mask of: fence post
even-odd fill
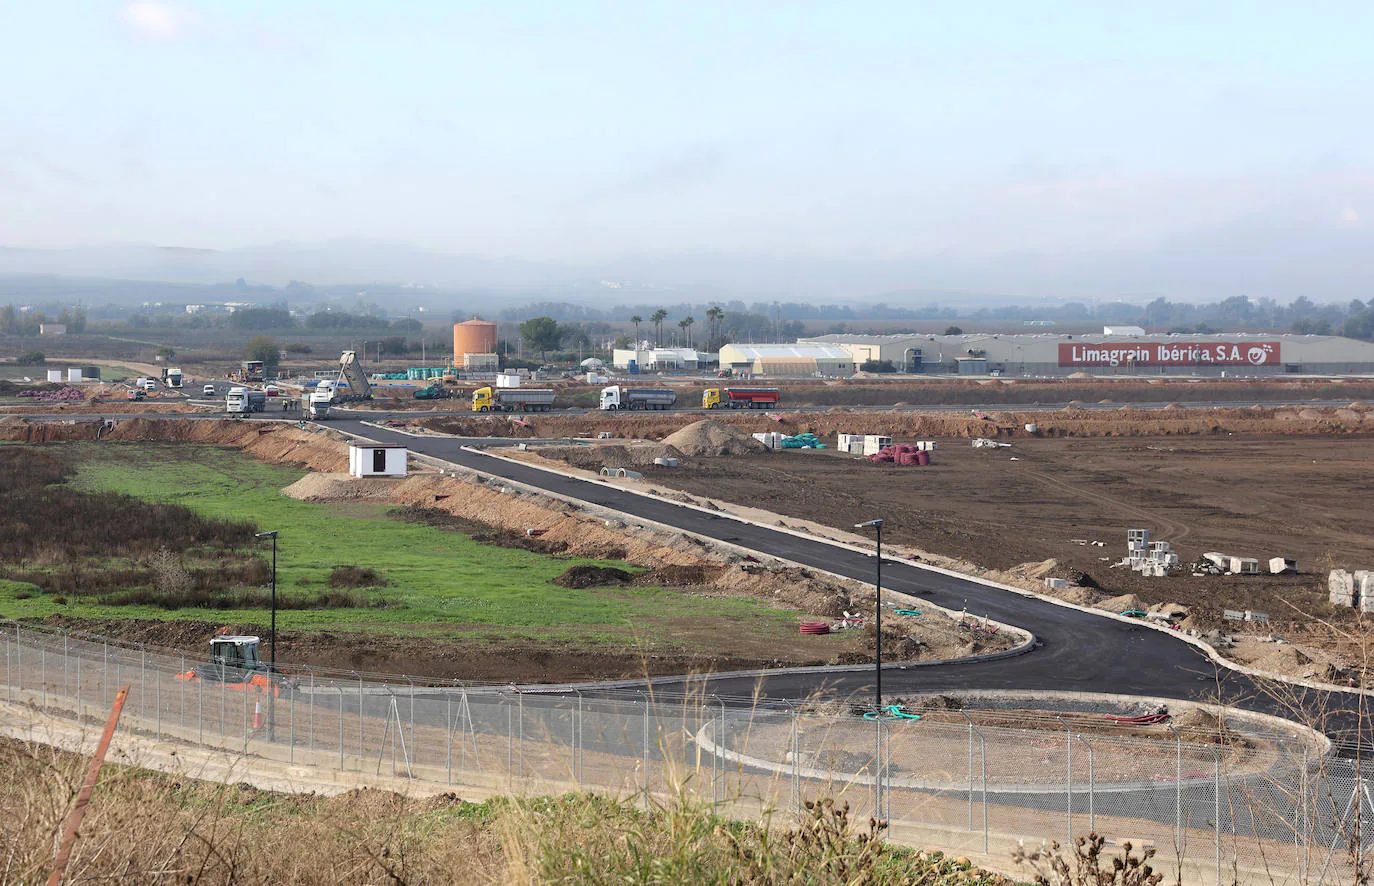
[[[145,718],[145,710],[146,692],[145,683],[146,661],[146,649],[142,643],[136,645],[140,648],[139,700],[138,715],[140,719]]]
[[[501,694],[502,702],[507,707],[507,734],[508,742],[507,765],[507,774],[508,792],[512,791],[513,781],[513,751],[514,729],[512,719],[513,715],[511,706],[503,691]]]
[[[1069,726],[1062,716],[1056,715],[1056,719],[1064,726],[1066,733],[1067,762],[1066,767],[1066,795],[1067,845],[1073,852],[1073,825],[1072,782],[1072,756],[1073,736]]]
[[[973,791],[972,746],[972,734],[976,733],[979,739],[981,759],[982,815],[985,853],[989,852],[987,788],[986,739],[966,711],[959,710],[968,722],[970,730],[970,829],[972,829],[972,795]]]
[[[22,697],[23,687],[22,642],[20,633],[21,629],[19,623],[15,621],[15,639],[16,657],[17,679],[18,687]]]
[[[160,673],[155,676],[155,695],[156,717],[155,735],[160,741],[161,737],[161,712],[160,689],[161,684]]]
[[[520,772],[523,780],[526,776],[526,771],[524,753],[525,747],[524,730],[523,707],[523,693],[518,687],[516,690],[517,706],[517,725],[519,744],[519,752],[518,757],[521,765]]]
[[[1216,885],[1221,886],[1222,882],[1221,826],[1220,816],[1221,808],[1221,759],[1219,751],[1213,746],[1211,750],[1214,760],[1214,822],[1215,844]]]
[[[344,738],[344,691],[342,685],[338,683],[333,684],[338,690],[339,694],[338,703],[339,755],[339,763],[341,771],[345,770],[346,766],[345,761]]]
[[[364,712],[363,679],[361,675],[355,671],[350,672],[358,679],[358,725],[359,771],[362,771],[363,761],[366,756],[364,741]],[[340,715],[342,719],[342,708]]]
[[[1308,858],[1308,850],[1311,838],[1309,832],[1307,799],[1308,787],[1307,779],[1308,775],[1307,748],[1305,744],[1301,747],[1301,768],[1299,781],[1300,789],[1300,804],[1298,828],[1299,840],[1299,852],[1298,865],[1300,882],[1306,882]]]
[[[14,697],[14,676],[13,663],[11,659],[11,646],[8,629],[4,631],[5,653],[6,679],[7,696],[12,703]]]
[[[295,701],[294,697],[288,697],[288,764],[294,764],[294,715]],[[279,695],[284,682],[275,671],[272,675],[273,680],[269,684],[270,691],[274,692],[273,700]]]
[[[726,727],[726,706],[723,700],[717,695],[713,695],[720,707],[720,712],[717,721],[717,741],[715,742],[716,752],[713,756],[713,808],[724,800],[724,783],[727,777],[726,761],[723,755],[726,739],[725,733]],[[718,783],[721,796],[717,797],[717,787]],[[717,768],[720,772],[717,777]]]
[[[46,644],[40,642],[40,691],[41,705],[40,709],[46,712],[47,705],[46,700]]]
[[[1093,746],[1084,735],[1080,734],[1076,737],[1088,747],[1089,759],[1089,826],[1090,834],[1095,834],[1095,752]]]
[[[647,811],[649,807],[649,756],[648,749],[649,745],[648,704],[644,691],[638,691],[639,703],[642,707],[641,713],[642,735],[641,758],[641,776],[643,796],[642,801],[643,808]]]
[[[184,697],[184,692],[186,680],[182,679],[178,679],[179,689],[179,730],[183,732],[182,738],[184,738],[184,716],[185,712]],[[186,673],[186,665],[184,653],[180,653],[181,668],[178,672],[178,676]]]
[[[409,749],[410,757],[418,763],[419,751],[416,745],[415,720],[415,689],[413,681],[408,675],[403,675],[407,681],[409,688],[409,695],[411,744]]]
[[[573,734],[574,760],[574,778],[580,788],[582,780],[582,745],[581,734],[584,727],[583,720],[583,697],[580,689],[574,689],[577,696],[577,706]]]
[[[64,641],[63,648],[63,694],[70,696],[69,673],[69,634],[63,630],[63,637]]]
[[[1182,795],[1182,747],[1181,736],[1171,724],[1164,724],[1173,734],[1176,741],[1176,786],[1175,809],[1175,844],[1176,856],[1181,866],[1181,861],[1183,853],[1183,820],[1181,799]]]
[[[315,684],[315,676],[312,668],[302,665],[308,672],[310,676],[309,691],[310,706],[309,719],[309,727],[308,749],[312,757],[313,763],[314,741],[314,723],[315,717],[314,710]]]
[[[790,722],[789,727],[789,749],[792,760],[792,773],[791,806],[795,817],[801,817],[801,797],[799,751],[799,736],[797,716],[797,712],[790,700],[785,700],[788,710]]]
[[[199,732],[198,743],[204,746],[204,725],[203,706],[204,682],[198,678],[196,682],[198,689],[198,715],[197,719]]]
[[[76,656],[76,680],[75,709],[76,716],[79,722],[82,717],[82,694],[81,671],[81,655]]]

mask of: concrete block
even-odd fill
[[[1329,600],[1332,605],[1348,607],[1353,605],[1355,594],[1354,578],[1348,571],[1341,569],[1331,570],[1328,577]]]
[[[1068,580],[1061,578],[1047,577],[1043,580],[1047,588],[1054,589],[1063,589],[1068,587]]]
[[[1230,556],[1220,552],[1207,552],[1202,555],[1203,559],[1222,569],[1229,569]]]
[[[1232,556],[1230,560],[1228,569],[1231,574],[1243,575],[1258,574],[1260,570],[1258,560],[1253,558],[1247,558]]]
[[[1269,570],[1271,574],[1281,574],[1296,571],[1297,565],[1296,560],[1280,557],[1275,557],[1268,561]]]

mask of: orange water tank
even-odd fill
[[[475,318],[471,320],[455,324],[453,328],[454,354],[455,365],[462,366],[463,354],[486,354],[495,353],[497,348],[497,324]]]

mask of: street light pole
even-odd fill
[[[269,729],[269,741],[274,741],[275,722],[274,718],[275,706],[276,671],[276,620],[277,598],[277,547],[278,531],[274,531],[256,533],[257,538],[271,537],[272,541],[272,561],[270,635],[269,639],[270,657],[268,691],[269,709],[268,723]]]
[[[881,576],[882,554],[881,536],[884,522],[881,518],[855,525],[859,529],[871,528],[875,530],[876,538],[875,604],[875,711],[881,716],[882,706],[881,671],[882,666],[881,645]]]

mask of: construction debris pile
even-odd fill
[[[1129,529],[1127,535],[1127,557],[1115,565],[1120,566],[1124,565],[1144,576],[1163,577],[1179,567],[1179,556],[1171,550],[1171,543],[1162,541],[1151,542],[1149,529]]]
[[[1230,555],[1219,552],[1208,552],[1190,566],[1193,576],[1216,575],[1260,575],[1260,564],[1257,559]],[[1276,558],[1270,561],[1270,572],[1276,574],[1288,571],[1287,564],[1295,562],[1281,558]],[[1275,570],[1274,562],[1279,560],[1280,566]]]
[[[85,395],[81,390],[70,386],[65,386],[54,390],[47,390],[29,389],[18,392],[17,396],[21,398],[27,398],[43,402],[63,402],[84,401]]]
[[[1344,607],[1358,607],[1362,612],[1374,613],[1374,570],[1358,570],[1352,573],[1342,569],[1333,569],[1329,575],[1329,601],[1333,606]]]

